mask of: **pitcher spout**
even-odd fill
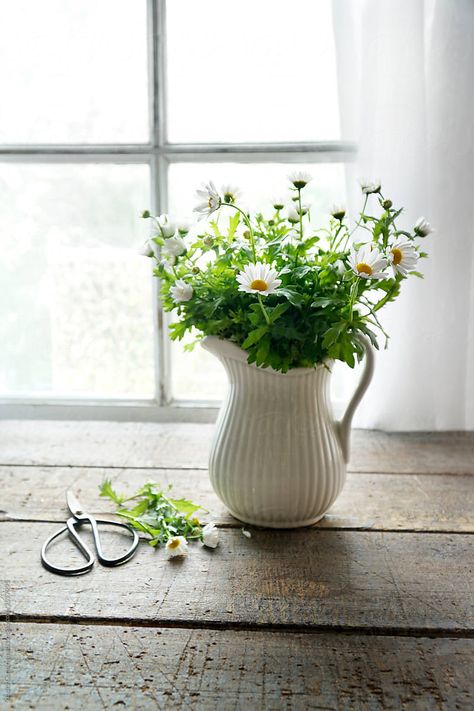
[[[240,348],[235,344],[227,340],[222,339],[216,336],[206,336],[201,342],[201,346],[206,350],[221,360],[229,358],[245,362],[247,361],[247,353]]]

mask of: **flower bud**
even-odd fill
[[[180,235],[184,236],[189,232],[190,228],[190,224],[187,222],[181,222],[180,224],[179,222],[177,228]]]
[[[333,217],[341,222],[346,214],[346,210],[345,206],[339,203],[334,203],[331,209],[331,214]]]
[[[424,217],[420,217],[415,224],[414,229],[415,234],[421,237],[425,237],[434,231],[430,224]]]
[[[297,210],[293,208],[289,208],[288,213],[288,220],[291,224],[295,224],[299,222],[300,220],[300,216]]]
[[[196,274],[200,273],[200,268],[197,266],[193,266],[191,272],[192,270],[192,273],[196,275]]]
[[[208,247],[212,247],[214,243],[214,241],[212,237],[208,236],[206,237],[205,237],[203,241],[204,245]]]
[[[148,210],[144,210],[141,215],[141,218],[148,219],[146,218],[150,218],[151,215],[149,211]]]
[[[390,199],[386,199],[381,202],[382,207],[386,210],[389,210],[392,206],[393,204],[391,200]]]
[[[250,232],[249,230],[245,230],[243,233],[243,235],[246,239],[250,239]]]

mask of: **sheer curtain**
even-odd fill
[[[359,146],[357,162],[348,169],[348,192],[352,210],[360,204],[353,186],[358,176],[381,177],[385,195],[406,208],[404,218],[408,227],[423,214],[437,230],[424,243],[431,258],[420,263],[426,279],[412,278],[404,284],[401,297],[380,315],[391,337],[388,350],[377,353],[376,376],[356,416],[355,426],[393,430],[474,429],[474,75],[474,0],[334,0],[334,23],[336,35],[342,137],[356,140]]]

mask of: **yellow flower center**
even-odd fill
[[[393,256],[393,260],[392,260],[394,265],[397,265],[402,261],[403,255],[401,250],[397,248],[392,248],[391,253]]]
[[[256,280],[251,281],[250,288],[258,291],[263,291],[267,290],[268,286],[268,285],[265,281],[260,279],[256,279]]]
[[[373,269],[368,264],[364,263],[357,263],[356,268],[358,273],[364,273],[370,276],[373,272]]]
[[[173,549],[179,547],[180,543],[181,542],[177,539],[173,539],[169,541],[168,546],[169,548]]]

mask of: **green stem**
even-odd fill
[[[240,208],[236,205],[232,203],[221,203],[221,207],[227,206],[235,209],[242,214],[245,223],[248,228],[250,234],[250,238],[251,246],[254,262],[258,261],[257,260],[256,255],[255,244],[255,240],[251,224],[249,219],[245,212]]]
[[[352,285],[349,305],[350,307],[350,316],[349,320],[351,324],[353,321],[353,312],[356,294],[357,294],[358,286],[360,281],[360,277],[356,277],[356,278],[353,285]]]
[[[302,212],[301,193],[301,189],[298,188],[298,197],[299,217],[300,239],[300,241],[303,241],[303,217]]]
[[[375,304],[373,308],[373,313],[374,313],[379,310],[390,300],[395,290],[393,287],[386,293],[386,295]]]
[[[379,328],[383,334],[385,338],[385,346],[386,348],[389,340],[389,336],[380,324],[380,322],[376,318],[374,313],[374,318],[375,320],[373,321],[369,318],[366,315],[366,321],[374,326]]]
[[[266,321],[269,326],[271,323],[269,316],[264,306],[260,292],[257,296],[260,306]]]
[[[334,237],[333,244],[331,248],[333,252],[336,252],[336,248],[337,248],[344,238],[344,235],[341,236],[339,240],[337,240],[337,238],[339,234],[343,227],[342,221],[338,228]]]
[[[359,219],[352,230],[348,234],[346,238],[345,249],[347,248],[347,241],[358,228],[361,224],[362,220],[362,216],[364,215],[367,204],[368,198],[368,194],[366,194],[365,197],[364,203]]]
[[[374,305],[364,296],[362,296],[363,302],[369,312],[373,317],[374,321],[368,318],[368,316],[365,317],[369,323],[371,323],[380,329],[380,330],[387,339],[390,338],[382,326],[372,307]]]

